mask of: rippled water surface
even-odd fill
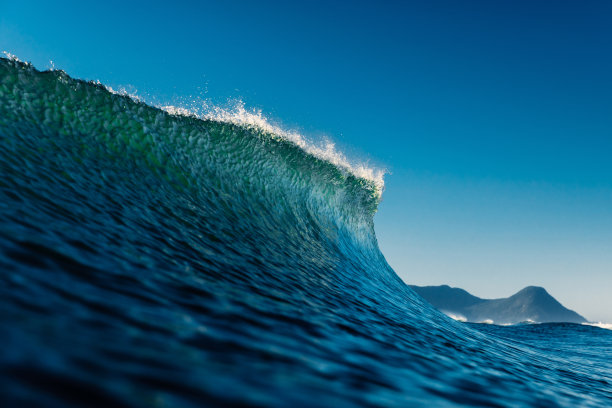
[[[16,61],[0,59],[0,341],[1,398],[6,406],[162,406],[192,407],[223,405],[285,406],[612,406],[612,331],[595,327],[559,324],[506,327],[461,324],[438,313],[411,291],[388,266],[377,245],[372,222],[382,185],[305,151],[291,140],[255,127],[174,115],[107,91],[104,87],[72,79],[60,72],[41,72]]]

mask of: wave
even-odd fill
[[[400,280],[379,251],[372,221],[383,192],[382,174],[354,165],[333,149],[310,143],[299,135],[273,126],[258,112],[212,110],[205,114],[172,108],[156,108],[95,83],[76,80],[61,71],[41,71],[14,59],[0,59],[0,267],[1,365],[3,395],[14,405],[134,406],[151,405],[191,406],[212,405],[299,406],[502,405],[547,406],[603,405],[610,401],[611,368],[611,332],[578,325],[508,327],[461,324],[434,310]],[[570,332],[578,340],[571,354],[554,341]]]
[[[236,100],[231,108],[224,108],[201,101],[190,109],[171,105],[162,105],[162,109],[174,115],[193,116],[202,119],[234,124],[242,127],[254,129],[289,141],[302,148],[305,152],[325,161],[332,163],[337,167],[352,174],[358,178],[367,180],[374,184],[377,193],[380,197],[384,189],[384,176],[387,170],[374,168],[349,159],[341,152],[337,150],[334,143],[327,138],[318,143],[310,140],[298,132],[286,129],[279,125],[273,123],[263,115],[262,110],[248,110],[242,101]]]

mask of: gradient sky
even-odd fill
[[[592,320],[612,322],[612,1],[499,1],[349,2],[158,2],[106,1],[96,5],[80,1],[0,1],[0,51],[7,51],[43,70],[53,65],[78,78],[97,80],[114,87],[124,86],[149,100],[178,104],[204,98],[223,105],[228,98],[240,98],[248,107],[259,108],[271,118],[312,137],[330,136],[348,155],[388,169],[385,194],[375,221],[381,250],[393,268],[407,282],[421,285],[450,284],[487,298],[508,296],[528,285],[542,285],[561,302]]]

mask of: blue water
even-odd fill
[[[612,406],[612,330],[564,323],[507,327],[458,323],[437,312],[407,287],[390,268],[378,248],[372,219],[381,196],[380,183],[357,176],[349,169],[317,157],[283,137],[255,127],[171,114],[109,91],[101,85],[75,80],[60,71],[40,72],[21,62],[0,59],[0,354],[2,406],[200,407],[205,406],[438,406],[539,407]]]

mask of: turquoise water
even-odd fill
[[[101,85],[75,80],[60,71],[40,72],[23,63],[0,59],[0,342],[1,398],[6,406],[133,406],[188,407],[237,405],[256,406],[541,406],[612,406],[612,331],[590,326],[554,324],[507,327],[463,324],[449,319],[429,306],[399,279],[379,251],[372,221],[381,197],[381,183],[323,158],[286,138],[258,127],[172,114],[109,91]]]

